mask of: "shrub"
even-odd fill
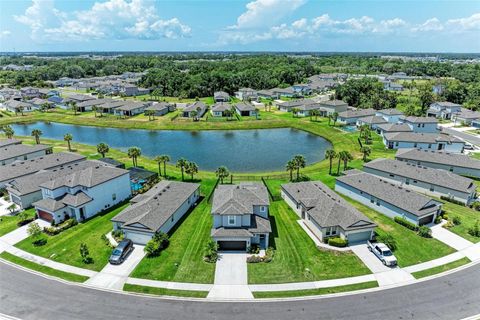
[[[472,236],[476,237],[480,237],[480,232],[479,221],[477,220],[473,227],[472,227],[468,229],[468,233]]]
[[[461,218],[458,216],[454,216],[452,219],[453,224],[456,225],[460,225],[461,223]]]
[[[88,248],[86,244],[85,243],[81,243],[80,246],[80,254],[82,258],[83,263],[88,264],[89,264],[93,263],[93,259],[94,258],[90,257]]]
[[[380,242],[384,243],[391,251],[395,251],[397,249],[397,245],[396,241],[391,234],[385,234],[380,236],[376,239]]]
[[[152,238],[146,245],[144,249],[146,253],[147,257],[151,257],[158,256],[162,250],[166,248],[168,246],[169,242],[168,235],[162,232],[156,232]]]
[[[263,260],[260,256],[256,255],[252,255],[252,256],[247,257],[247,263],[259,263],[263,261]]]
[[[420,226],[418,229],[418,235],[425,238],[430,238],[432,233],[430,228],[426,226]]]
[[[38,239],[32,242],[34,246],[42,246],[46,244],[47,243],[47,239],[45,238],[41,238],[39,239]]]
[[[18,228],[19,227],[23,226],[35,220],[34,218],[27,218],[27,219],[19,221],[17,224]]]
[[[414,231],[418,231],[418,226],[413,223],[412,223],[405,219],[400,217],[395,217],[394,220],[397,223],[408,228],[409,229]]]
[[[205,248],[205,253],[204,260],[208,262],[213,263],[217,261],[218,257],[218,244],[213,240],[209,240],[206,245]]]
[[[260,250],[260,247],[256,244],[252,244],[249,248],[248,246],[247,252],[251,254],[259,254]]]
[[[442,216],[444,220],[449,220],[449,217],[447,213],[444,213]]]
[[[434,221],[435,224],[438,224],[442,222],[442,216],[438,215],[438,217],[437,215]]]
[[[101,235],[101,239],[105,244],[105,245],[111,248],[115,247],[111,244],[111,242],[110,241],[105,234],[103,234]]]
[[[474,202],[472,205],[472,208],[476,210],[476,211],[480,211],[480,202],[476,201],[478,202]]]
[[[40,226],[35,222],[33,222],[28,226],[27,231],[27,232],[31,237],[33,241],[31,242],[34,244],[40,239],[42,232],[42,230]]]
[[[122,231],[120,230],[115,230],[113,231],[112,232],[112,237],[118,242],[119,242],[124,239],[124,235]]]
[[[70,218],[56,226],[48,227],[44,227],[43,232],[51,236],[56,235],[78,224],[77,220],[73,218]]]
[[[346,247],[348,245],[348,241],[339,237],[333,237],[328,239],[328,244],[332,246],[339,247]]]
[[[444,196],[439,197],[443,200],[453,203],[458,205],[465,206],[465,203],[462,202],[458,200],[445,196]]]
[[[271,247],[268,247],[266,251],[265,257],[263,259],[264,262],[267,263],[271,262],[274,258],[275,254],[275,249]]]

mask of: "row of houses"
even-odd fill
[[[12,139],[8,139],[4,140],[0,140],[0,166],[4,166],[12,163],[18,160],[28,160],[43,156],[52,153],[52,147],[47,145],[40,144],[34,145],[24,145],[20,140]]]
[[[437,118],[451,120],[455,123],[462,123],[473,126],[480,127],[480,112],[472,111],[462,107],[461,105],[446,101],[444,102],[436,102],[432,103],[427,111],[427,117],[435,117]]]
[[[331,115],[335,113],[339,113],[347,111],[349,107],[348,104],[343,101],[339,100],[325,100],[325,101],[313,99],[300,99],[298,100],[294,100],[277,102],[276,105],[280,111],[289,112],[296,110],[296,115],[301,117],[305,117],[310,116],[312,111],[315,110],[319,112],[319,116],[327,116]]]

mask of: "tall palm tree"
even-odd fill
[[[103,159],[104,157],[105,159],[106,152],[107,154],[109,152],[109,148],[108,144],[102,142],[97,145],[97,152],[101,154]]]
[[[68,150],[71,151],[72,151],[71,148],[71,141],[73,140],[73,136],[69,133],[68,133],[64,135],[64,141],[66,141],[68,145]]]
[[[179,158],[181,159],[177,160],[176,167],[181,169],[182,179],[183,182],[184,180],[184,172],[185,168],[188,163],[189,162],[185,159],[183,158]]]
[[[146,110],[145,113],[146,116],[147,114],[149,121],[155,120],[155,111],[153,110]]]
[[[170,161],[170,157],[167,155],[162,155],[160,156],[161,160],[162,164],[163,162],[164,173],[164,177],[167,177],[166,167],[166,163]]]
[[[216,176],[220,179],[221,184],[223,184],[225,178],[227,178],[230,174],[228,170],[225,166],[220,166],[215,172]]]
[[[338,162],[337,171],[337,175],[339,175],[340,171],[340,165],[343,160],[345,157],[345,151],[340,151],[338,154]]]
[[[99,107],[97,106],[92,106],[92,110],[94,111],[94,115],[95,119],[97,116],[97,112],[99,109]]]
[[[31,136],[35,137],[36,144],[40,144],[40,136],[44,133],[39,129],[33,129],[31,133]]]
[[[297,108],[293,108],[291,109],[292,113],[292,116],[295,117],[296,117],[299,111],[299,109]]]
[[[293,171],[296,169],[295,164],[293,160],[289,160],[286,165],[286,171],[288,171],[290,175],[290,181],[294,180],[293,179]]]
[[[12,139],[14,135],[14,131],[12,127],[9,125],[5,125],[2,129],[2,130],[5,134],[8,139]]]
[[[74,112],[74,115],[77,115],[78,107],[77,108],[77,103],[75,101],[71,101],[70,104],[71,108]]]
[[[363,146],[360,150],[363,155],[363,161],[366,162],[367,158],[371,153],[371,148],[367,146]]]
[[[295,166],[296,172],[296,179],[299,180],[300,169],[303,168],[305,168],[306,164],[306,160],[304,156],[302,155],[296,155],[295,157],[294,155],[293,161]]]
[[[160,156],[157,156],[153,158],[154,162],[156,162],[158,166],[158,173],[161,178],[162,175],[161,170],[161,166],[162,160]]]
[[[338,119],[338,114],[337,112],[333,112],[333,114],[331,116],[333,121],[333,125],[334,127]]]
[[[353,158],[353,157],[348,151],[344,151],[344,155],[342,161],[343,159],[344,167],[344,171],[347,170],[348,166],[348,162],[354,159]]]
[[[24,115],[23,111],[24,113],[24,107],[22,106],[20,106],[15,109],[16,113],[19,112],[20,112],[23,117]]]
[[[368,143],[368,141],[371,137],[371,130],[369,126],[370,125],[365,124],[360,127],[360,135],[359,133],[360,138],[365,140],[365,143]]]
[[[320,113],[319,110],[315,109],[314,109],[310,111],[310,120],[311,120],[313,116],[316,122]]]
[[[329,173],[331,176],[332,172],[332,169],[333,159],[337,157],[337,153],[332,149],[327,149],[325,153],[325,158],[329,159]]]
[[[186,166],[185,171],[186,173],[191,175],[191,179],[193,182],[194,178],[194,174],[198,173],[198,167],[196,163],[194,162],[188,162]]]
[[[141,154],[141,149],[135,146],[134,147],[130,147],[127,152],[128,155],[131,159],[132,157],[132,162],[134,167],[137,167],[138,163],[137,159]]]
[[[40,105],[40,111],[42,112],[46,112],[50,107],[49,103],[46,102]]]

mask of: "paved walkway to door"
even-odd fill
[[[458,251],[471,247],[473,243],[442,227],[446,222],[445,220],[441,223],[430,227],[432,232],[432,237],[442,242]]]
[[[253,296],[248,286],[247,258],[247,254],[242,252],[219,252],[219,258],[216,263],[215,278],[213,287],[206,298],[213,299],[233,299],[237,300],[242,299],[253,299]]]

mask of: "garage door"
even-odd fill
[[[220,251],[221,250],[230,251],[230,250],[241,251],[246,251],[246,241],[218,241]]]
[[[431,215],[430,216],[424,217],[419,220],[419,225],[422,225],[431,223],[433,221],[433,217],[435,216]]]
[[[151,240],[152,236],[152,235],[134,232],[128,231],[126,231],[125,234],[125,238],[127,238],[133,241],[133,243],[138,244],[144,245],[149,241]]]
[[[351,244],[360,242],[364,242],[370,239],[371,233],[371,231],[366,231],[364,232],[360,232],[356,233],[348,234],[348,243]]]
[[[40,210],[37,211],[37,212],[40,219],[41,219],[45,220],[49,222],[53,221],[53,217],[50,213]]]

